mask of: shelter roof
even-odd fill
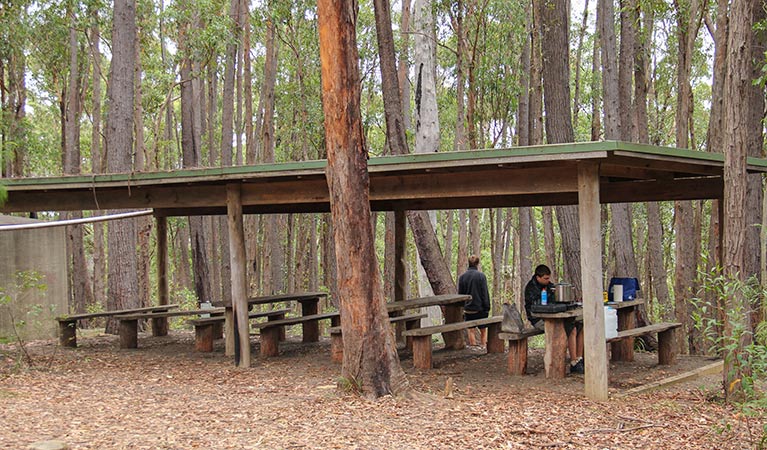
[[[613,141],[604,141],[499,149],[376,157],[368,160],[371,206],[373,210],[444,209],[578,204],[578,165],[585,163],[597,164],[600,170],[600,203],[721,198],[723,191],[724,154],[720,154]],[[226,185],[241,185],[243,213],[329,212],[329,194],[325,177],[326,159],[298,162],[121,174],[107,174],[2,180],[8,192],[8,201],[0,207],[0,212],[88,210],[153,208],[156,215],[172,216],[226,214]],[[767,159],[748,158],[748,172],[767,172]]]

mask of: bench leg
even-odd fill
[[[168,319],[164,317],[160,318],[152,318],[152,336],[168,336]]]
[[[331,336],[331,361],[338,363],[343,363],[343,339],[341,333],[332,333]]]
[[[634,352],[633,347],[635,338],[631,337],[630,338],[622,339],[616,342],[611,342],[611,361],[634,361]],[[635,328],[635,317],[634,308],[618,309],[618,330],[620,331]]]
[[[234,356],[234,349],[235,345],[234,334],[234,327],[233,308],[226,307],[225,312],[225,356]]]
[[[224,331],[224,324],[220,322],[213,324],[213,332],[212,330],[214,340],[223,338],[224,334],[223,329]]]
[[[564,325],[562,320],[554,320],[550,319],[545,321],[545,354],[544,358],[545,374],[547,379],[561,379],[566,376],[565,357],[567,349],[567,337],[565,334]]]
[[[675,346],[674,345],[675,329],[672,328],[668,330],[659,332],[658,335],[658,351],[659,365],[670,365],[674,363],[676,356]]]
[[[508,366],[508,370],[511,375],[525,375],[527,369],[528,347],[528,341],[526,337],[522,339],[509,341]]]
[[[66,347],[70,347],[77,348],[76,335],[76,321],[59,321],[59,329],[60,345]]]
[[[267,322],[279,320],[281,320],[285,318],[285,313],[281,313],[276,315],[270,316],[267,318]],[[280,333],[279,340],[281,341],[285,341],[286,339],[286,334],[284,325],[279,327]]]
[[[302,322],[302,342],[306,343],[311,342],[319,342],[319,325],[318,321]],[[316,315],[318,312],[318,305],[319,299],[310,299],[308,300],[300,301],[302,308],[302,316]]]
[[[200,352],[213,352],[214,331],[216,324],[203,324],[195,326],[195,351]]]
[[[432,365],[432,350],[431,335],[424,336],[413,336],[413,359],[414,367],[420,369],[431,369]]]
[[[269,327],[261,329],[260,342],[260,355],[263,357],[270,357],[277,356],[279,352],[278,347],[280,331],[280,327]]]
[[[488,325],[487,336],[487,353],[503,353],[505,349],[504,346],[504,341],[499,338],[498,335],[501,330],[500,323],[495,323]]]
[[[133,348],[137,348],[138,320],[120,320],[119,328],[120,344],[120,348],[127,349]]]
[[[458,331],[442,333],[445,344],[445,348],[449,349],[460,350],[465,348],[466,346],[463,339],[463,334],[460,330]],[[462,322],[464,320],[463,313],[463,306],[447,305],[444,309],[444,320],[445,324],[458,322]]]
[[[415,320],[411,320],[406,322],[405,326],[406,330],[417,329],[415,328],[420,328],[421,324],[421,319],[417,319]],[[413,352],[413,337],[407,335],[406,340],[406,347],[409,351]]]

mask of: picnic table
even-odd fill
[[[249,309],[256,305],[274,304],[283,302],[287,303],[296,301],[301,304],[301,313],[302,317],[316,316],[319,312],[319,300],[327,296],[326,292],[298,292],[292,293],[253,297],[249,298],[247,303]],[[226,355],[234,355],[234,321],[233,306],[230,302],[212,302],[212,306],[225,307],[225,320]],[[302,336],[303,342],[317,342],[319,339],[319,324],[317,320],[307,320],[302,322]],[[284,327],[280,331],[280,338],[284,340]]]
[[[68,347],[77,347],[76,332],[77,322],[81,320],[104,317],[113,317],[119,315],[152,312],[166,312],[172,309],[178,308],[179,304],[169,304],[146,307],[118,310],[104,311],[59,316],[55,318],[59,324],[59,333],[60,345]],[[152,329],[154,335],[160,335],[167,334],[167,321],[155,324]]]
[[[390,302],[386,304],[387,310],[390,316],[402,313],[407,310],[431,306],[444,306],[444,319],[445,325],[464,321],[463,308],[466,302],[472,299],[470,295],[454,294],[443,294],[440,295],[410,299],[396,302]],[[445,348],[460,349],[465,347],[460,329],[443,332],[443,338],[445,342]]]
[[[606,304],[618,310],[618,336],[606,340],[612,347],[612,361],[632,361],[634,337],[650,333],[658,333],[659,341],[663,341],[659,355],[659,364],[670,364],[674,362],[673,333],[681,324],[677,323],[661,323],[635,329],[635,309],[645,302],[642,298],[629,301],[613,302]],[[555,313],[535,313],[532,317],[544,319],[545,343],[545,351],[544,362],[546,378],[564,378],[566,374],[565,356],[567,349],[567,338],[564,327],[565,320],[569,318],[581,318],[584,310],[580,307],[566,311]],[[583,348],[583,333],[580,334],[578,344],[579,348]]]

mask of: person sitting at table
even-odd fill
[[[525,288],[525,307],[528,320],[537,328],[543,327],[543,319],[535,318],[531,313],[532,305],[541,303],[542,290],[546,289],[548,302],[555,302],[555,293],[551,279],[551,272],[550,268],[542,264],[537,266],[531,279],[527,284]],[[582,322],[577,322],[573,316],[564,320],[565,331],[568,341],[567,345],[570,358],[570,373],[584,374],[584,364],[582,354],[578,354],[578,334],[582,332]]]
[[[466,303],[464,307],[464,320],[473,320],[485,318],[489,317],[490,305],[490,298],[485,274],[479,270],[479,257],[475,255],[471,255],[468,259],[468,269],[459,277],[458,284],[458,293],[464,295],[471,295],[471,300]],[[481,345],[486,347],[487,343],[487,325],[479,325]],[[476,346],[475,328],[468,329],[468,338],[470,346]]]

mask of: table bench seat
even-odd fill
[[[343,361],[343,342],[341,326],[335,326],[328,329],[328,331],[331,337],[331,360],[339,363]],[[389,321],[391,324],[404,323],[406,330],[409,330],[420,327],[420,321],[429,315],[421,313],[416,313],[412,314],[399,316],[390,316]],[[412,349],[412,338],[408,338],[407,348]]]
[[[502,320],[502,316],[493,316],[488,318],[466,321],[450,323],[446,324],[413,329],[404,331],[402,336],[413,337],[413,357],[414,367],[421,369],[430,369],[432,366],[432,346],[431,337],[433,334],[457,331],[477,327],[483,325],[488,325],[487,350],[488,353],[502,353],[504,350],[504,343],[498,336]]]
[[[134,313],[115,316],[120,322],[119,328],[120,344],[120,348],[138,348],[138,321],[144,319],[151,319],[153,330],[159,325],[160,321],[172,317],[177,317],[190,315],[215,314],[223,315],[225,311],[225,308],[213,308],[209,309],[185,310],[166,311],[162,312]],[[153,335],[159,335],[153,331]]]
[[[633,339],[635,337],[653,333],[657,333],[658,337],[658,359],[660,365],[670,365],[675,361],[676,355],[676,347],[674,344],[674,334],[676,329],[681,327],[682,323],[668,322],[663,322],[649,325],[642,327],[634,328],[618,331],[617,336],[606,340],[607,343],[617,342],[626,339]]]
[[[118,315],[138,313],[155,312],[165,312],[178,307],[178,304],[170,304],[166,305],[161,305],[129,309],[96,312],[92,313],[86,313],[70,315],[62,315],[55,318],[59,323],[59,331],[60,345],[68,347],[77,347],[76,336],[76,328],[78,320],[84,320],[93,318],[108,317],[113,317]],[[167,321],[165,327],[167,331]]]
[[[285,326],[309,323],[315,323],[320,320],[331,319],[331,326],[336,326],[340,324],[340,314],[337,312],[331,312],[325,313],[299,316],[270,321],[254,324],[253,328],[260,329],[261,338],[260,341],[260,353],[262,357],[268,357],[279,355],[278,345],[281,333]],[[303,342],[316,342],[319,336],[308,336],[304,333]]]
[[[515,333],[503,332],[499,333],[499,339],[509,341],[508,364],[508,370],[511,375],[524,375],[527,369],[528,351],[528,338],[537,335],[543,334],[544,330],[532,327],[524,329],[521,333]]]
[[[205,318],[191,319],[187,322],[195,327],[195,351],[200,352],[213,352],[213,341],[217,338],[221,337],[219,330],[227,318],[224,316],[218,315]],[[284,319],[285,315],[290,309],[282,309],[257,312],[252,312],[248,314],[249,319],[260,318],[266,317],[271,321]]]

